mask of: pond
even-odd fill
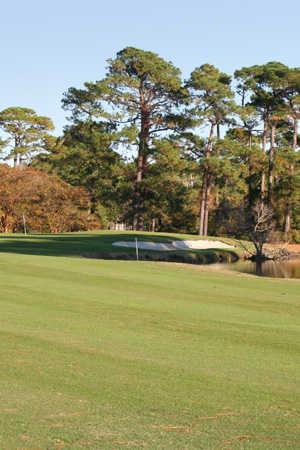
[[[230,268],[231,270],[262,276],[280,278],[300,278],[300,258],[296,258],[288,260],[280,261],[275,261],[269,260],[264,262],[240,261],[226,265],[226,269]]]

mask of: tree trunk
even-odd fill
[[[272,124],[271,129],[270,146],[269,153],[269,157],[268,178],[268,205],[271,206],[273,202],[274,179],[274,166],[275,146],[275,138],[276,128],[274,124]]]
[[[135,190],[134,208],[135,212],[134,217],[134,229],[138,231],[139,230],[143,230],[144,224],[143,210],[144,204],[144,198],[142,190],[141,185],[144,175],[145,160],[145,156],[143,153],[139,152],[137,163],[136,181]]]
[[[291,228],[291,208],[290,203],[291,202],[287,201],[285,213],[284,226],[284,233],[287,234],[290,232]]]
[[[19,153],[16,153],[14,156],[14,167],[19,167],[21,163],[21,158]]]
[[[286,202],[285,216],[284,225],[284,233],[287,234],[291,231],[291,211],[292,207],[291,202],[290,195],[289,195]],[[293,136],[293,149],[296,153],[297,150],[298,142],[298,121],[297,117],[294,117]],[[294,172],[294,167],[295,166],[291,165],[291,176],[293,176]]]
[[[199,230],[198,234],[202,236],[208,234],[208,222],[209,208],[210,186],[210,176],[207,167],[204,167],[203,178],[201,189],[200,198],[199,224]],[[212,141],[216,124],[212,123],[204,157],[206,160],[210,157],[212,150]]]
[[[264,125],[264,129],[262,139],[262,150],[264,154],[266,154],[267,144],[267,138],[268,128],[266,119],[265,118]],[[264,170],[263,171],[261,177],[261,188],[260,197],[262,202],[263,202],[265,198],[266,182],[266,176]]]
[[[205,173],[204,172],[203,177],[200,198],[200,204],[199,223],[199,235],[202,236],[204,235],[205,221],[205,209],[206,205],[207,187],[207,174]]]
[[[137,163],[136,177],[134,201],[134,219],[133,228],[138,231],[144,229],[144,194],[142,186],[142,182],[144,177],[146,164],[147,163],[148,147],[150,132],[150,119],[149,114],[145,106],[141,106],[141,129],[139,135],[139,143]]]
[[[154,217],[152,220],[152,232],[155,232],[156,228],[156,220]]]
[[[251,152],[253,143],[252,142],[252,134],[250,130],[249,132],[249,137],[248,144],[250,152],[248,163],[248,178],[247,182],[248,192],[248,206],[250,210],[253,206],[254,202],[253,193],[254,189],[253,184],[253,175],[254,169],[253,171],[252,157]]]
[[[293,136],[293,147],[294,151],[296,151],[298,146],[298,120],[296,116],[294,119]]]
[[[205,204],[205,209],[204,228],[203,233],[206,237],[208,234],[208,226],[209,212],[209,208],[210,190],[210,182],[208,178],[207,189],[206,188]]]

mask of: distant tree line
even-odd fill
[[[0,126],[3,132],[0,144],[4,158],[13,160],[16,172],[25,164],[30,166],[33,174],[47,173],[44,179],[58,184],[61,179],[67,185],[81,189],[77,206],[72,192],[72,205],[78,210],[79,223],[62,227],[68,229],[96,226],[108,227],[111,223],[122,222],[136,230],[176,231],[209,234],[242,236],[247,225],[253,221],[256,209],[264,207],[272,212],[272,228],[287,239],[299,239],[300,209],[299,143],[298,122],[300,115],[300,68],[291,68],[279,62],[271,62],[235,70],[233,78],[209,63],[196,68],[187,80],[183,80],[179,69],[156,54],[127,46],[108,62],[107,74],[102,80],[85,83],[82,88],[71,87],[64,95],[62,105],[69,115],[70,123],[59,138],[52,136],[53,124],[49,118],[39,116],[29,108],[12,107],[0,112]],[[81,198],[88,198],[87,216],[83,221]],[[42,229],[39,220],[32,217],[32,229]],[[30,210],[30,195],[20,201]],[[1,191],[0,211],[6,195]],[[2,167],[2,172],[9,173],[10,169]],[[1,176],[1,184],[5,183],[5,177]]]

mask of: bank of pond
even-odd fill
[[[288,260],[275,260],[257,261],[255,262],[247,260],[239,260],[235,262],[231,263],[226,263],[216,264],[215,266],[221,270],[225,268],[233,271],[256,275],[261,276],[277,278],[291,278],[300,279],[300,258],[293,258]]]
[[[235,252],[218,250],[209,250],[198,252],[139,252],[139,260],[144,261],[171,262],[199,265],[208,265],[215,270],[228,270],[267,277],[282,278],[300,278],[300,258],[295,258],[280,260],[252,261],[251,260],[239,259],[239,257]],[[129,251],[125,252],[103,252],[95,254],[85,254],[84,256],[90,258],[120,260],[136,260],[136,254],[132,252]]]

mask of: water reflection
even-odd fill
[[[227,268],[237,271],[251,274],[255,274],[259,276],[263,276],[281,278],[300,278],[300,259],[293,259],[285,261],[268,261],[262,262],[240,261],[227,265]]]

